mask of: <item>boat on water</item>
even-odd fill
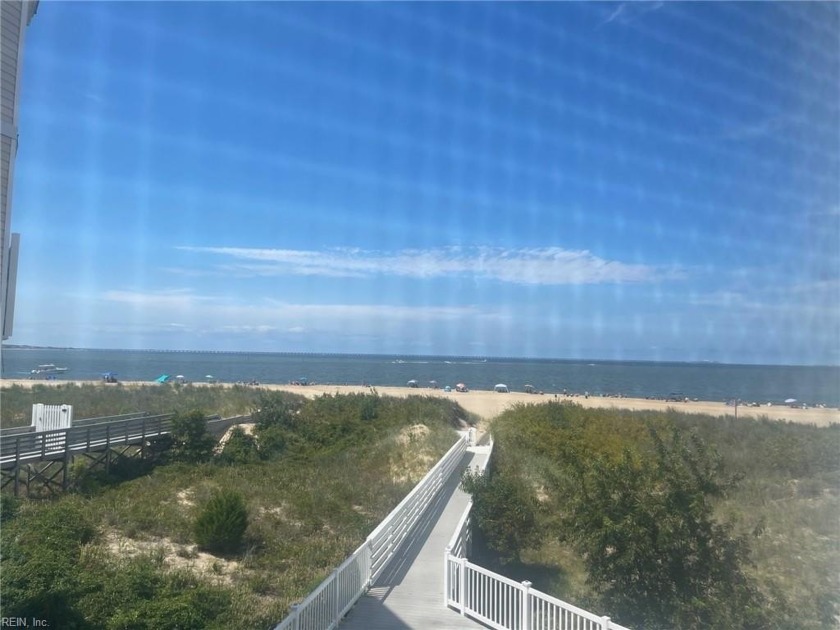
[[[38,366],[35,369],[31,370],[31,374],[36,375],[51,375],[60,374],[65,372],[69,369],[66,367],[58,367],[54,364],[43,364]]]

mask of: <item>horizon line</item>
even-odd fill
[[[31,344],[13,344],[1,343],[0,348],[27,350],[66,350],[103,352],[107,351],[120,352],[189,354],[220,354],[243,355],[249,354],[315,357],[338,357],[431,358],[485,360],[499,362],[507,361],[524,362],[532,361],[543,362],[590,362],[619,364],[624,363],[673,364],[690,365],[715,365],[737,367],[795,367],[840,368],[840,363],[836,364],[814,363],[810,364],[796,363],[733,363],[715,360],[675,360],[579,358],[547,357],[439,354],[385,353],[293,351],[225,350],[157,349],[103,348],[64,346],[43,346]]]

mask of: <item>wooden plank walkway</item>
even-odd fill
[[[469,501],[469,496],[458,488],[461,474],[466,468],[484,464],[489,454],[489,446],[470,447],[460,466],[453,474],[425,515],[417,524],[407,543],[395,556],[367,594],[362,597],[339,625],[340,630],[455,630],[485,628],[483,624],[462,616],[457,612],[445,606],[443,602],[443,563],[444,551]]]

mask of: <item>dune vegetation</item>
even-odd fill
[[[475,557],[512,579],[532,581],[537,589],[637,628],[836,628],[840,598],[840,424],[824,428],[776,421],[708,417],[683,414],[587,409],[568,403],[520,406],[501,415],[491,424],[496,446],[487,474],[465,479],[465,488],[473,494],[478,531]]]
[[[261,394],[261,389],[242,385],[235,385],[231,387],[182,385],[177,384],[129,386],[120,384],[106,385],[99,383],[78,384],[70,382],[57,385],[34,384],[26,387],[20,385],[4,386],[0,392],[3,401],[0,410],[0,427],[5,428],[30,425],[32,405],[38,403],[53,405],[67,404],[73,406],[74,418],[79,419],[111,416],[141,411],[153,414],[159,413],[186,412],[198,409],[225,417],[249,412],[256,404]]]
[[[458,437],[454,430],[471,420],[456,404],[438,398],[412,397],[404,400],[375,395],[325,396],[309,400],[299,396],[268,391],[158,388],[154,393],[125,390],[130,400],[106,409],[106,403],[88,399],[105,389],[108,406],[118,389],[67,387],[60,400],[76,404],[87,416],[132,409],[159,411],[173,409],[150,406],[160,390],[195,403],[198,396],[230,394],[232,400],[199,400],[207,405],[189,412],[182,405],[164,461],[147,468],[128,462],[107,476],[77,460],[72,470],[76,489],[54,500],[18,500],[4,495],[2,504],[1,616],[46,618],[61,628],[266,628],[286,616],[290,604],[301,599],[358,546]],[[220,454],[200,429],[204,414],[252,410],[253,428],[234,430]]]

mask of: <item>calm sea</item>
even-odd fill
[[[736,397],[748,401],[780,403],[790,398],[812,405],[821,403],[833,407],[840,407],[840,367],[770,366],[699,363],[670,363],[476,358],[273,354],[269,353],[223,353],[2,348],[2,378],[26,378],[40,363],[69,368],[59,379],[100,379],[103,372],[114,371],[120,380],[152,381],[162,374],[181,375],[192,382],[204,381],[208,374],[223,382],[256,381],[263,383],[283,383],[304,378],[311,382],[335,384],[369,384],[383,386],[403,386],[413,378],[422,388],[434,379],[441,387],[462,382],[472,389],[492,389],[498,382],[520,391],[526,383],[550,394],[564,391],[595,394],[620,394],[630,397],[665,397],[675,392],[700,400],[721,401]]]

